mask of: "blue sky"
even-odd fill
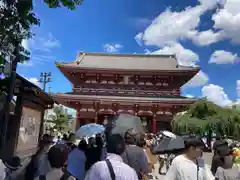
[[[55,61],[60,61],[69,62],[74,61],[79,51],[93,52],[124,53],[150,53],[167,54],[172,53],[176,54],[180,65],[192,66],[199,65],[202,70],[198,75],[182,88],[182,94],[186,96],[205,97],[220,105],[224,106],[230,104],[238,99],[237,92],[240,87],[240,63],[239,59],[240,53],[239,47],[240,43],[240,36],[237,35],[240,30],[240,2],[233,0],[182,0],[180,5],[179,1],[167,0],[133,0],[129,1],[125,0],[112,1],[106,0],[97,1],[85,0],[82,6],[78,7],[73,12],[63,8],[53,9],[49,9],[44,3],[36,2],[34,11],[41,20],[41,27],[32,27],[32,31],[36,34],[34,38],[23,42],[24,46],[28,48],[31,52],[31,61],[18,67],[18,72],[33,82],[37,83],[36,81],[42,71],[47,72],[51,71],[53,75],[53,82],[49,83],[52,92],[64,92],[71,91],[71,85],[55,66]]]

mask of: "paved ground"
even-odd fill
[[[163,180],[164,176],[165,175],[159,175],[158,172],[159,164],[155,164],[155,167],[153,172],[152,175],[153,178],[149,179],[150,180]],[[212,157],[212,153],[204,153],[204,158],[205,162],[210,169]],[[165,167],[164,166],[163,171],[165,171]]]

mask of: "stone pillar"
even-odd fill
[[[154,115],[152,121],[152,133],[156,133],[156,115]]]

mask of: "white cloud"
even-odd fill
[[[224,35],[222,31],[216,32],[216,33],[211,30],[207,30],[205,31],[200,32],[196,31],[189,32],[188,37],[189,35],[189,39],[190,37],[194,43],[198,45],[203,46],[209,45],[217,42],[223,39]]]
[[[227,106],[233,103],[232,102],[230,99],[229,99],[227,94],[225,93],[223,88],[217,85],[211,84],[207,85],[202,88],[202,96],[207,98],[210,102],[211,101],[220,106]]]
[[[200,70],[192,79],[183,86],[183,88],[185,88],[198,87],[203,86],[207,84],[209,80],[209,78],[207,74]]]
[[[23,39],[21,44],[25,49],[29,50],[29,44],[28,40],[24,39],[24,41]]]
[[[200,4],[194,7],[188,7],[180,12],[174,11],[167,9],[157,17],[147,29],[142,33],[140,33],[135,37],[138,43],[144,41],[144,44],[149,45],[155,45],[159,47],[162,47],[171,43],[175,43],[181,40],[189,39],[193,41],[196,45],[204,46],[212,44],[225,39],[230,39],[234,43],[240,43],[240,36],[238,35],[240,30],[240,10],[239,8],[240,4],[240,0],[199,0]],[[217,12],[213,14],[212,19],[214,23],[213,27],[209,29],[204,31],[200,31],[197,29],[200,23],[200,17],[208,10],[218,7]]]
[[[31,66],[36,65],[34,64],[41,65],[47,63],[56,59],[56,57],[52,55],[52,51],[55,47],[56,48],[60,47],[60,43],[50,32],[46,37],[42,37],[40,38],[37,36],[36,35],[33,39],[25,40],[22,41],[22,46],[28,50],[31,54],[30,55],[30,61],[24,63],[19,65],[26,66]]]
[[[20,66],[29,67],[33,66],[33,64],[32,60],[28,60],[30,61],[24,62],[19,64]]]
[[[218,10],[213,14],[212,19],[214,23],[212,29],[200,32],[194,32],[190,33],[190,37],[193,41],[194,42],[199,45],[207,45],[220,41],[220,40],[229,39],[234,43],[240,43],[240,36],[238,35],[240,30],[240,11],[238,7],[240,6],[240,1],[238,0],[218,0]],[[216,0],[211,0],[214,1]]]
[[[40,83],[38,79],[36,77],[35,77],[28,78],[29,81],[36,85],[40,87]]]
[[[212,20],[214,21],[214,29],[218,29],[221,30],[225,38],[230,39],[235,43],[240,43],[240,38],[239,34],[240,28],[240,11],[239,7],[240,5],[240,1],[238,0],[226,0],[224,3],[224,4],[223,8],[218,11],[212,16]]]
[[[141,46],[142,46],[143,43],[142,40],[143,33],[138,33],[135,37],[135,39],[138,45]]]
[[[194,98],[194,96],[190,94],[187,94],[183,96],[186,96],[184,97],[190,98]]]
[[[40,41],[41,41],[43,46],[47,48],[51,48],[60,47],[60,41],[55,38],[51,33],[49,33],[47,38],[41,38]]]
[[[37,78],[35,77],[29,77],[29,78],[24,76],[24,75],[21,74],[22,77],[34,84],[40,87],[41,85],[41,84]]]
[[[240,80],[238,80],[236,81],[237,89],[236,87],[237,92],[237,96],[238,96],[240,102]]]
[[[182,11],[178,12],[174,12],[169,9],[167,9],[157,17],[147,29],[143,32],[136,35],[135,39],[139,45],[144,44],[148,46],[156,46],[160,48],[160,49],[152,53],[155,54],[176,54],[177,59],[179,64],[183,66],[196,66],[199,60],[198,54],[189,49],[184,48],[179,42],[180,40],[184,40],[188,39],[192,40],[196,43],[202,45],[210,44],[219,40],[222,35],[220,34],[216,34],[212,31],[200,32],[199,33],[197,29],[200,23],[200,16],[204,14],[206,11],[216,7],[219,0],[199,0],[200,5],[193,7],[188,7]],[[203,86],[208,82],[209,78],[202,70],[197,75],[190,80],[184,87],[192,87]],[[149,51],[145,52],[149,54]]]
[[[148,49],[144,49],[144,53],[147,54],[151,54],[152,52]]]
[[[167,9],[156,18],[152,23],[145,31],[142,36],[142,39],[146,45],[155,45],[161,47],[165,45],[170,43],[177,42],[180,40],[192,38],[193,33],[196,33],[197,30],[196,30],[199,25],[200,21],[200,16],[208,10],[211,9],[216,6],[217,2],[217,0],[199,0],[200,4],[194,7],[188,7],[184,10],[179,12],[174,12],[169,9]]]
[[[218,50],[216,51],[212,54],[210,58],[209,63],[222,64],[232,64],[236,63],[236,62],[239,58],[237,54],[234,54],[230,52],[222,50]]]
[[[179,64],[183,66],[195,66],[195,65],[199,60],[199,56],[194,52],[189,49],[185,49],[181,44],[177,43],[173,43],[170,45],[168,45],[158,50],[153,52],[153,54],[176,54],[177,59]]]
[[[121,51],[119,50],[123,48],[123,45],[119,44],[106,44],[103,46],[104,50],[105,51],[109,53],[115,53]]]

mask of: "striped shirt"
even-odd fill
[[[107,154],[107,158],[111,163],[115,174],[116,180],[138,180],[138,177],[134,169],[133,169],[129,166],[123,162],[122,158],[118,155],[114,154]],[[99,180],[112,180],[110,174],[106,161],[98,161],[100,162],[95,163],[88,172],[85,178],[85,180],[94,180],[98,179]]]

